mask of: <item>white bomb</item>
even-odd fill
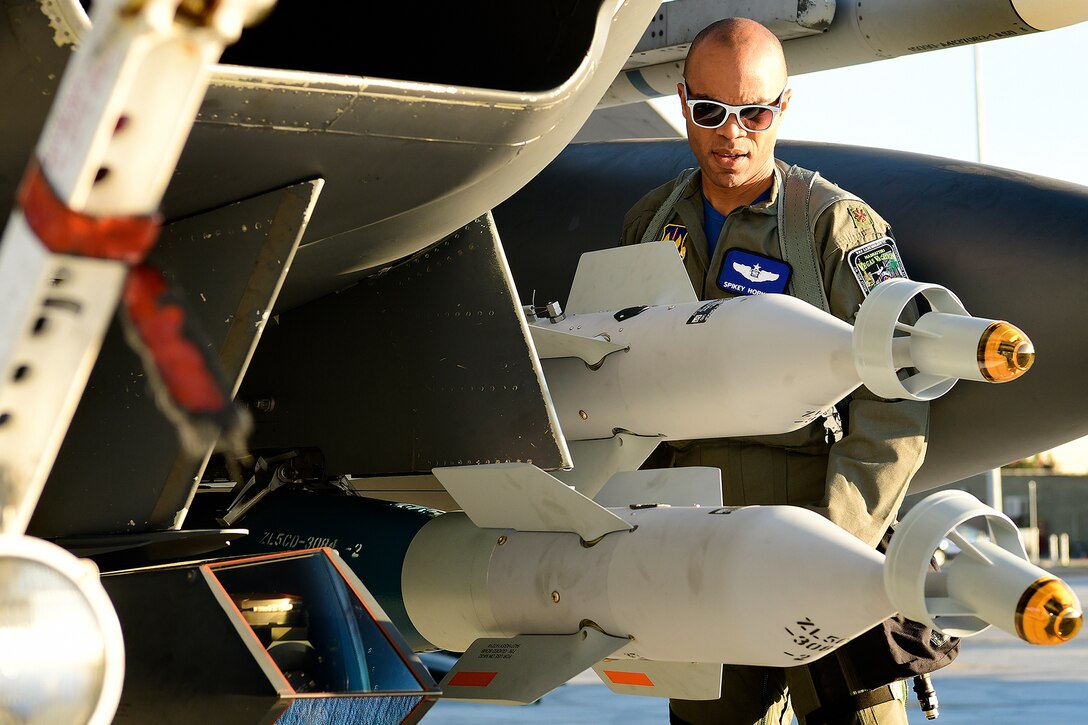
[[[589,626],[622,642],[612,656],[620,659],[789,666],[819,658],[898,611],[956,635],[967,636],[994,624],[1032,643],[1058,643],[1073,638],[1081,626],[1080,604],[1067,585],[1027,562],[1010,520],[964,492],[941,492],[909,512],[893,537],[887,565],[884,557],[813,511],[791,506],[696,507],[643,504],[606,509],[527,463],[436,469],[435,474],[466,510],[434,518],[418,532],[407,553],[401,575],[405,607],[416,629],[429,641],[447,650],[466,651],[477,639],[569,634]],[[932,552],[945,534],[962,540],[966,552],[942,574],[927,569]],[[971,545],[957,527],[971,520],[981,521],[992,540]]]
[[[404,598],[409,617],[424,637],[442,648],[464,652],[476,638],[576,632],[588,622],[611,636],[631,638],[615,657],[677,662],[731,662],[788,667],[823,655],[895,612],[882,587],[883,557],[815,513],[795,507],[698,508],[662,507],[613,511],[636,528],[609,534],[589,547],[574,533],[479,530],[465,514],[447,514],[427,524],[415,538],[404,563]],[[780,596],[785,587],[808,596]]]
[[[793,431],[810,423],[863,383],[881,397],[930,400],[944,394],[960,379],[1003,383],[1024,373],[1035,359],[1031,342],[1021,331],[1005,322],[970,316],[953,293],[937,285],[894,279],[880,283],[862,303],[854,327],[796,298],[775,294],[698,302],[671,245],[640,245],[583,255],[564,320],[537,322],[530,326],[564,436],[569,440],[603,439],[624,432],[672,440],[763,435]],[[924,296],[932,309],[911,325],[898,322],[906,306],[918,295]],[[655,277],[667,279],[654,289]],[[638,280],[633,288],[621,280]],[[899,371],[914,368],[908,377]]]

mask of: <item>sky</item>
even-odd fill
[[[1088,56],[1088,22],[1061,29],[822,72],[791,77],[792,102],[782,119],[780,138],[872,146],[974,161],[1088,185],[1088,98],[1085,67]],[[1071,473],[1088,473],[1088,441],[1087,437],[1054,450],[1058,466]],[[683,121],[676,98],[672,97],[650,102],[683,134]],[[979,91],[976,105],[976,57],[978,65]]]

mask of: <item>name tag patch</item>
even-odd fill
[[[735,248],[727,250],[717,282],[719,289],[741,295],[749,295],[785,292],[792,270],[786,261]]]
[[[889,237],[883,237],[851,250],[847,256],[847,262],[865,295],[881,282],[893,278],[908,278],[894,241]]]

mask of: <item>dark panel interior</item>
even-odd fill
[[[546,469],[563,467],[563,459],[516,310],[517,303],[505,273],[502,248],[489,218],[485,216],[402,264],[336,294],[328,295],[278,315],[264,334],[238,395],[254,413],[254,431],[249,443],[254,450],[285,450],[307,445],[321,449],[328,474],[399,474],[425,472],[439,466],[526,460]]]
[[[508,0],[462,3],[351,5],[281,0],[265,20],[244,32],[240,41],[226,50],[222,63],[348,75],[376,77],[515,91],[538,91],[553,88],[566,81],[584,58],[592,38],[600,3],[589,0],[554,0],[550,2],[512,2]]]

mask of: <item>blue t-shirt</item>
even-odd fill
[[[703,200],[704,220],[704,229],[708,243],[708,258],[712,259],[715,251],[716,245],[727,216],[716,210],[704,196]]]
[[[704,229],[708,243],[708,260],[713,258],[717,242],[728,215],[723,214],[714,208],[704,196],[703,200],[704,218]],[[750,204],[752,205],[769,200],[771,189],[769,188]]]

